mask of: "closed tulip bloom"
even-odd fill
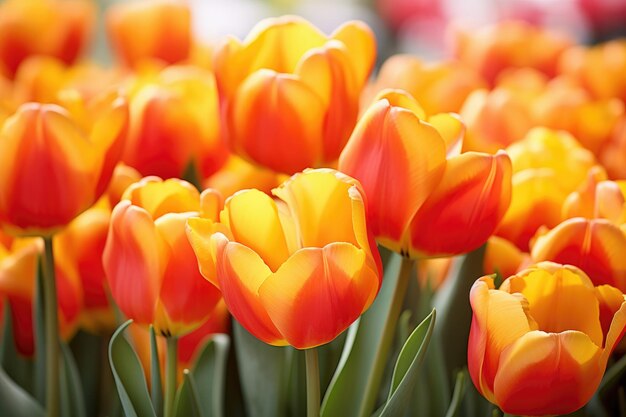
[[[271,195],[271,190],[279,186],[284,175],[251,163],[234,154],[230,154],[225,164],[215,173],[207,178],[203,185],[207,188],[212,188],[217,190],[226,198],[243,189],[254,188]]]
[[[155,175],[164,178],[180,178],[191,163],[202,179],[216,172],[225,162],[228,156],[227,146],[223,139],[220,118],[218,97],[213,73],[198,68],[179,66],[171,66],[156,74],[140,75],[132,88],[130,96],[130,125],[128,138],[123,158],[124,163],[135,168],[144,176]]]
[[[328,37],[303,19],[291,16],[261,21],[243,42],[231,37],[218,52],[215,59],[215,70],[223,105],[231,147],[243,157],[278,172],[292,174],[308,167],[315,167],[333,162],[337,159],[353,128],[357,118],[359,96],[373,66],[375,55],[375,39],[370,29],[361,22],[347,22]]]
[[[192,43],[191,22],[191,13],[187,2],[175,0],[142,0],[130,2],[121,2],[112,6],[107,10],[106,19],[107,31],[112,48],[123,63],[128,66],[135,67],[145,59],[156,59],[161,60],[167,64],[173,64],[189,58]]]
[[[90,37],[95,18],[95,7],[91,2],[79,0],[10,0],[2,3],[0,7],[0,60],[0,73],[12,77],[24,59],[34,55],[44,55],[56,57],[69,65],[77,58]]]
[[[81,108],[86,112],[92,112],[89,117],[75,117],[65,109],[56,105],[29,103],[22,105],[13,116],[6,120],[0,132],[0,146],[3,151],[0,157],[0,223],[21,234],[51,234],[67,224],[79,214],[91,206],[106,190],[114,168],[120,157],[125,138],[128,114],[125,101],[114,94]]]
[[[9,305],[13,322],[13,335],[17,350],[21,354],[28,357],[34,355],[35,348],[33,326],[33,308],[37,268],[38,261],[43,252],[43,240],[35,238],[20,238],[13,242],[6,256],[0,260],[0,298],[5,297]],[[61,259],[55,259],[56,284],[58,304],[58,317],[60,337],[67,341],[73,336],[79,323],[83,301],[80,279],[74,266]]]
[[[363,191],[357,181],[334,170],[318,169],[296,174],[273,192],[278,201],[257,190],[242,190],[228,199],[220,216],[224,231],[214,231],[209,220],[189,219],[188,224],[188,236],[196,254],[203,275],[221,289],[230,312],[245,328],[262,341],[274,345],[291,345],[299,349],[311,348],[331,341],[357,319],[371,305],[382,283],[380,258],[366,226],[366,210]]]
[[[370,223],[374,234],[379,243],[395,251],[411,257],[430,257],[464,253],[477,248],[492,234],[507,208],[510,200],[511,163],[504,151],[495,155],[472,152],[458,154],[464,129],[459,120],[449,114],[439,114],[426,119],[424,112],[411,96],[399,90],[388,90],[381,93],[378,101],[371,106],[359,122],[339,160],[339,170],[359,179],[368,197]]]
[[[112,295],[120,309],[127,317],[142,325],[153,324],[157,333],[166,336],[180,336],[194,329],[207,319],[221,298],[220,292],[200,275],[193,251],[186,237],[185,225],[188,218],[204,214],[215,220],[220,197],[207,190],[202,197],[190,183],[175,179],[164,181],[156,177],[147,177],[127,189],[122,200],[113,210],[103,257],[104,268]]]
[[[615,224],[620,225],[626,223],[626,196],[624,193],[624,181],[608,181],[604,170],[598,166],[589,171],[588,177],[584,184],[566,198],[563,204],[562,211],[562,218],[565,219],[577,217],[583,217],[588,219],[601,218],[609,220]]]
[[[624,295],[616,288],[606,285],[595,287],[587,275],[576,267],[545,262],[529,268],[505,280],[499,289],[495,288],[492,277],[486,276],[476,281],[469,294],[473,313],[468,349],[468,364],[471,377],[478,390],[491,402],[499,406],[504,412],[516,415],[535,416],[568,414],[580,408],[590,400],[602,378],[610,355],[626,329],[626,305]]]

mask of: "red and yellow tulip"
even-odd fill
[[[216,54],[215,71],[224,107],[230,145],[237,153],[254,162],[276,171],[291,174],[307,168],[327,165],[337,159],[355,124],[358,112],[359,96],[373,66],[375,55],[375,40],[372,32],[364,23],[349,22],[341,26],[330,36],[326,36],[305,20],[292,16],[261,21],[243,42],[231,37]]]
[[[188,218],[204,215],[209,222],[216,219],[221,198],[210,190],[205,191],[201,196],[191,184],[177,179],[163,181],[156,177],[147,177],[127,189],[122,200],[113,210],[103,257],[104,270],[107,277],[112,296],[123,313],[139,324],[154,325],[156,333],[166,336],[180,336],[196,328],[210,315],[221,298],[221,294],[215,286],[203,279],[198,269],[194,254],[185,234],[185,225]]]
[[[626,299],[620,290],[607,285],[595,287],[587,275],[578,268],[545,262],[531,267],[505,280],[499,289],[495,288],[492,277],[486,276],[476,281],[471,290],[470,297],[473,315],[468,348],[468,364],[471,377],[478,390],[490,401],[507,413],[516,415],[535,416],[568,414],[580,408],[590,400],[602,378],[610,355],[626,330]]]
[[[17,233],[28,234],[49,234],[55,232],[89,207],[105,192],[115,166],[121,156],[126,134],[128,111],[126,102],[115,94],[102,96],[84,104],[78,99],[67,109],[56,105],[29,103],[22,105],[15,114],[5,121],[0,132],[0,222]]]
[[[272,192],[279,200],[274,200],[266,194],[257,190],[246,190],[236,193],[227,200],[220,216],[222,231],[216,230],[212,221],[197,218],[188,220],[188,234],[204,277],[220,288],[231,314],[249,331],[259,339],[274,345],[291,345],[300,349],[314,347],[331,341],[357,319],[370,305],[378,292],[381,282],[381,267],[379,255],[366,225],[366,206],[363,192],[357,181],[334,170],[318,169],[296,174]]]
[[[459,154],[464,128],[459,119],[449,114],[439,114],[427,118],[417,102],[409,95],[399,90],[385,90],[361,118],[339,160],[339,169],[359,180],[368,196],[371,229],[379,243],[395,251],[412,257],[460,254],[477,248],[492,234],[507,208],[510,200],[511,163],[504,151],[494,155],[472,152]]]

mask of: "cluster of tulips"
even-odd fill
[[[94,29],[96,5],[87,0],[5,0],[0,9],[0,416],[242,416],[391,416],[560,415],[578,411],[591,416],[625,415],[623,346],[619,343],[626,325],[626,41],[612,41],[591,47],[578,45],[565,36],[519,22],[506,22],[476,31],[458,33],[450,60],[429,63],[410,55],[391,56],[374,76],[376,37],[364,22],[347,22],[328,36],[302,18],[286,16],[261,21],[243,41],[232,37],[217,45],[204,45],[192,36],[190,6],[183,1],[161,0],[118,3],[105,11],[106,30],[117,64],[109,68],[78,60]]]

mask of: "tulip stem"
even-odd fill
[[[306,380],[307,402],[307,417],[320,417],[320,383],[319,368],[318,353],[316,348],[305,349],[306,369]]]
[[[45,345],[46,353],[45,357],[46,365],[46,408],[48,417],[59,417],[59,350],[57,308],[57,296],[52,236],[44,236],[43,283],[43,298],[45,317]]]
[[[177,386],[177,364],[178,338],[174,336],[166,337],[167,344],[166,361],[165,390],[164,409],[164,417],[170,417],[174,416],[174,402]]]

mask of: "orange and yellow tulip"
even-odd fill
[[[375,81],[366,88],[362,102],[366,107],[370,105],[373,98],[381,91],[388,88],[405,90],[413,96],[420,104],[428,116],[444,112],[460,112],[463,104],[472,91],[487,87],[486,82],[474,71],[462,63],[454,61],[448,61],[433,63],[424,62],[417,57],[410,55],[394,55],[386,60],[382,66]]]
[[[497,229],[496,234],[512,242],[523,251],[528,251],[530,241],[539,227],[544,226],[551,228],[557,225],[561,220],[562,205],[567,196],[583,183],[589,170],[594,167],[595,159],[592,153],[580,146],[572,136],[565,132],[541,128],[534,128],[520,141],[509,146],[506,151],[511,158],[513,168],[512,191],[512,200],[507,212]]]
[[[95,8],[93,2],[78,0],[7,0],[0,5],[0,68],[0,73],[12,78],[23,60],[33,55],[46,55],[56,57],[69,65],[77,58],[90,37],[95,18]]]
[[[381,282],[381,267],[379,255],[366,224],[366,207],[363,191],[357,181],[331,169],[316,169],[294,175],[273,192],[278,201],[258,190],[246,190],[236,193],[227,200],[220,216],[222,231],[216,230],[212,221],[198,218],[188,220],[188,235],[197,257],[203,276],[221,289],[228,309],[241,325],[262,341],[274,345],[291,345],[299,349],[311,348],[331,341],[357,319],[371,304],[378,292]]]
[[[0,260],[0,298],[5,297],[10,308],[13,322],[13,335],[18,352],[25,356],[31,357],[35,351],[33,322],[33,306],[35,295],[35,287],[37,266],[39,258],[43,252],[43,240],[36,238],[22,238],[14,240],[6,256]],[[58,303],[58,318],[60,337],[64,340],[69,340],[74,333],[79,322],[83,302],[81,284],[76,270],[73,265],[67,263],[62,259],[55,259],[56,286]]]
[[[494,155],[472,152],[458,154],[463,133],[463,124],[451,114],[439,114],[426,119],[424,112],[410,95],[400,90],[386,90],[381,93],[378,100],[365,112],[339,159],[339,170],[360,180],[368,197],[371,228],[379,243],[395,251],[411,257],[430,257],[464,253],[477,248],[492,234],[507,208],[510,200],[511,163],[504,151]]]
[[[477,31],[460,31],[456,33],[455,55],[458,59],[481,74],[491,85],[495,84],[500,73],[505,69],[528,67],[536,69],[551,77],[556,75],[559,57],[573,42],[561,33],[551,32],[522,21],[504,21],[491,26],[487,26]]]
[[[292,174],[306,168],[327,165],[337,159],[357,120],[359,96],[373,66],[375,55],[375,41],[372,31],[362,22],[349,22],[341,26],[329,38],[303,19],[291,16],[261,21],[243,42],[231,37],[216,54],[214,67],[223,104],[231,147],[241,156],[278,172]]]
[[[529,254],[520,250],[516,245],[498,236],[491,236],[487,242],[483,262],[483,274],[498,274],[503,277],[507,277],[512,275],[531,264],[531,259]]]
[[[223,139],[220,119],[219,104],[214,76],[211,72],[199,68],[180,66],[171,66],[156,74],[140,75],[131,89],[130,100],[130,121],[129,134],[123,158],[124,163],[137,169],[143,176],[154,175],[164,178],[177,178],[182,176],[188,166],[193,163],[202,179],[216,172],[225,162],[228,156],[228,149]]]
[[[111,45],[120,60],[129,67],[136,68],[142,61],[155,59],[162,61],[166,64],[173,64],[186,60],[189,56],[192,46],[191,13],[187,2],[175,0],[142,0],[130,2],[120,2],[112,6],[107,10],[106,19],[107,31]]]
[[[610,355],[624,333],[626,326],[626,304],[624,295],[616,288],[606,285],[595,287],[587,275],[576,267],[546,262],[531,267],[505,280],[499,289],[495,288],[492,277],[486,276],[475,281],[470,293],[473,316],[468,345],[468,364],[471,377],[478,390],[491,402],[499,406],[504,412],[516,415],[535,416],[568,414],[580,408],[590,400],[602,378]]]
[[[270,194],[272,189],[278,187],[282,181],[281,178],[285,176],[258,165],[252,164],[232,153],[220,170],[208,177],[204,183],[205,188],[212,188],[217,190],[226,198],[243,189],[254,188]]]
[[[196,328],[210,315],[221,298],[220,292],[200,275],[194,253],[185,235],[185,225],[188,218],[202,214],[215,221],[221,198],[209,189],[200,196],[195,187],[185,181],[174,179],[163,181],[156,177],[147,177],[127,189],[122,200],[113,210],[103,257],[103,262],[112,297],[125,315],[141,325],[153,324],[157,333],[166,336],[180,336]]]
[[[68,110],[56,105],[31,103],[23,104],[15,114],[5,121],[0,134],[0,222],[17,233],[28,234],[52,234],[93,204],[106,190],[114,168],[121,155],[126,134],[128,111],[126,102],[115,94],[104,96],[86,104],[80,103]]]

